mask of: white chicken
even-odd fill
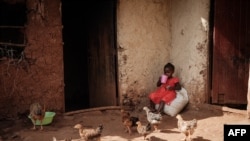
[[[144,108],[143,106],[143,110],[147,111],[146,112],[148,122],[153,126],[155,131],[158,131],[158,127],[162,120],[162,115],[159,113],[153,113],[152,110],[151,112],[149,108],[145,106]]]
[[[192,137],[191,137],[197,127],[197,120],[195,119],[191,120],[187,120],[185,121],[180,114],[176,114],[178,115],[176,117],[178,121],[177,122],[177,126],[180,132],[184,134],[185,134],[185,138],[181,140],[186,140],[184,141],[188,140],[191,141],[192,139]]]

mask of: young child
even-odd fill
[[[175,68],[173,64],[169,63],[167,63],[164,67],[164,74],[167,75],[167,79],[166,83],[161,83],[161,76],[157,82],[157,86],[158,88],[150,94],[149,95],[150,103],[150,107],[153,109],[155,109],[155,104],[159,104],[159,106],[157,110],[158,113],[162,113],[165,105],[166,104],[170,105],[170,104],[176,97],[176,91],[174,90],[180,90],[181,88],[181,84],[180,86],[179,80],[178,78],[173,76],[173,75]]]

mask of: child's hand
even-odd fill
[[[166,86],[166,89],[169,90],[175,90],[175,88],[171,86],[167,85],[169,86]]]
[[[162,82],[161,84],[161,77],[159,77],[159,78],[156,85],[157,85],[157,87],[161,86]]]

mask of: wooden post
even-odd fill
[[[247,118],[250,119],[250,64],[249,65],[249,73],[248,86],[247,99]],[[250,63],[250,59],[249,62]]]

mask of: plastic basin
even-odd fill
[[[52,123],[53,119],[56,114],[55,112],[45,112],[45,116],[42,122],[42,125],[47,125]],[[40,121],[38,120],[37,119],[35,125],[41,125]],[[30,114],[28,117],[31,119]],[[32,120],[31,121],[32,123]]]

